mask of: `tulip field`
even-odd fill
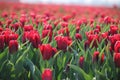
[[[0,80],[120,80],[120,8],[116,6],[110,7],[94,7],[88,6],[66,5],[40,4],[33,4],[11,3],[2,3],[1,1],[0,6]]]

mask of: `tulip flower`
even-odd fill
[[[4,47],[4,36],[2,35],[0,35],[0,49],[1,51]]]
[[[52,77],[52,70],[50,69],[45,69],[42,74],[42,76],[41,74],[42,80],[53,80]]]
[[[118,26],[111,25],[110,28],[110,34],[115,35],[113,34],[117,34],[118,28]]]
[[[114,62],[116,67],[120,68],[120,53],[114,53]]]
[[[77,34],[76,32],[75,37],[77,40],[82,40],[82,36],[78,33]]]
[[[18,44],[17,40],[10,40],[9,45],[9,53],[12,54],[17,52],[18,48]]]
[[[57,43],[57,48],[61,50],[66,51],[67,47],[72,43],[72,39],[68,37],[58,36],[56,36],[55,39]]]
[[[33,26],[31,25],[25,25],[24,27],[24,31],[29,31],[33,30]]]
[[[93,55],[93,62],[97,62],[99,58],[99,52],[97,51],[95,51]]]
[[[117,41],[114,46],[114,50],[117,54],[118,53],[120,52],[120,41]]]
[[[79,59],[79,64],[82,69],[84,62],[84,57],[82,55]]]
[[[53,55],[57,52],[56,48],[54,48],[49,44],[41,44],[43,45],[39,46],[39,48],[41,52],[43,59],[44,60],[48,60],[53,56],[55,56]]]

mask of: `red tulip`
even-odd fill
[[[25,25],[24,27],[24,31],[29,31],[33,30],[33,26],[31,25]]]
[[[75,37],[77,40],[82,40],[82,36],[78,33],[77,34],[76,32]]]
[[[78,20],[76,23],[77,26],[81,26],[82,24],[82,20]]]
[[[22,38],[22,42],[25,43],[28,38],[30,32],[23,32]]]
[[[2,18],[3,16],[4,18],[8,17],[8,13],[7,12],[3,12],[2,14]]]
[[[34,20],[36,18],[36,14],[33,12],[31,12],[30,15]]]
[[[17,52],[18,48],[18,44],[17,40],[10,40],[9,45],[9,53],[11,54]]]
[[[84,48],[85,50],[89,47],[90,43],[87,39],[84,43]]]
[[[106,55],[102,54],[101,59],[101,63],[103,63],[105,58],[105,56]]]
[[[82,55],[79,59],[79,64],[82,69],[84,62],[84,57]]]
[[[10,31],[4,31],[4,34],[3,32],[5,39],[5,44],[8,45],[10,40],[17,40],[18,36],[18,34],[14,33],[13,33]]]
[[[120,34],[113,34],[115,35],[111,36],[108,37],[111,44],[111,47],[114,51],[114,46],[117,40],[118,42],[120,39]]]
[[[97,25],[96,28],[97,29],[100,31],[101,31],[101,26]]]
[[[44,28],[42,29],[47,30],[52,30],[52,26],[49,24],[44,24]]]
[[[118,53],[120,52],[120,41],[117,41],[114,46],[114,50],[117,54]]]
[[[0,49],[1,51],[4,47],[4,36],[2,35],[0,35]]]
[[[110,28],[110,34],[115,35],[113,34],[117,34],[118,28],[118,26],[111,25]]]
[[[30,39],[31,42],[34,48],[38,48],[38,45],[41,44],[40,36],[37,34],[33,34]]]
[[[99,58],[99,52],[97,51],[95,51],[93,55],[93,62],[97,62]]]
[[[0,27],[0,35],[2,33],[3,29],[4,28]]]
[[[91,35],[88,35],[88,41],[91,43],[93,40],[93,44],[92,47],[95,47],[93,46],[97,47],[97,45],[98,47],[97,42],[99,42],[99,36],[97,34],[93,35],[95,34]]]
[[[58,36],[56,36],[55,39],[57,43],[57,48],[61,50],[66,51],[67,47],[72,43],[72,39],[68,37]]]
[[[44,60],[49,60],[56,52],[57,51],[55,47],[54,49],[50,44],[41,44],[43,45],[39,46],[39,48],[41,52],[43,59]]]
[[[26,18],[22,17],[20,19],[21,27],[24,27],[26,20]]]
[[[62,29],[58,30],[58,34],[61,34],[65,36],[69,36],[69,31],[68,27],[64,27],[66,28],[60,28]]]
[[[50,69],[45,69],[44,72],[43,71],[41,78],[42,76],[42,80],[52,80],[52,70]]]
[[[99,32],[99,29],[94,29],[94,34],[99,34],[100,30]]]
[[[32,32],[31,30],[28,36],[27,34],[27,39],[31,42],[33,47],[36,48],[38,48],[38,45],[42,44],[41,43],[41,41],[39,33],[36,31],[32,30]]]
[[[104,23],[109,24],[111,23],[111,17],[107,16],[104,18]]]
[[[68,22],[61,22],[61,25],[64,29],[64,27],[68,27]]]
[[[116,67],[120,68],[120,53],[114,53],[114,62],[116,66]]]
[[[12,26],[13,30],[14,28],[16,32],[17,31],[20,25],[20,23],[14,23]]]
[[[63,21],[68,22],[66,21],[70,20],[71,16],[67,15],[62,17]]]
[[[76,33],[79,33],[80,29],[80,27],[78,25],[76,28]]]

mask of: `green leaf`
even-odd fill
[[[107,79],[105,74],[96,70],[95,69],[96,75],[96,80],[110,80],[108,79]]]
[[[82,79],[82,77],[86,80],[92,80],[92,77],[90,76],[86,73],[80,68],[77,66],[70,64],[69,65],[70,67],[77,72],[78,72],[79,76],[80,74]]]

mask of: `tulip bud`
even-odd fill
[[[82,55],[79,60],[79,64],[82,69],[83,67],[84,61],[84,57]]]
[[[25,25],[24,27],[24,31],[29,31],[33,30],[33,26],[31,25]]]
[[[101,59],[101,63],[103,63],[105,58],[105,56],[106,55],[102,54]]]
[[[58,36],[56,36],[55,39],[57,43],[57,48],[61,50],[66,51],[67,47],[72,43],[72,39],[68,37]]]
[[[77,40],[82,40],[82,36],[78,33],[77,34],[76,32],[75,37]]]
[[[114,50],[117,54],[118,53],[120,52],[120,41],[117,41],[114,46]]]
[[[9,53],[12,54],[17,52],[18,48],[18,44],[17,40],[10,40],[9,45]]]
[[[94,51],[93,58],[93,62],[97,62],[99,58],[99,52],[97,50],[95,53]]]
[[[0,49],[1,51],[4,47],[4,36],[2,35],[0,35]]]
[[[55,54],[57,50],[54,48],[49,44],[41,44],[43,45],[39,46],[39,48],[41,52],[43,59],[44,60],[48,60]]]
[[[50,69],[45,69],[44,72],[43,71],[41,78],[42,76],[42,80],[52,80],[52,70]]]
[[[120,53],[114,53],[114,62],[116,67],[120,68]]]

